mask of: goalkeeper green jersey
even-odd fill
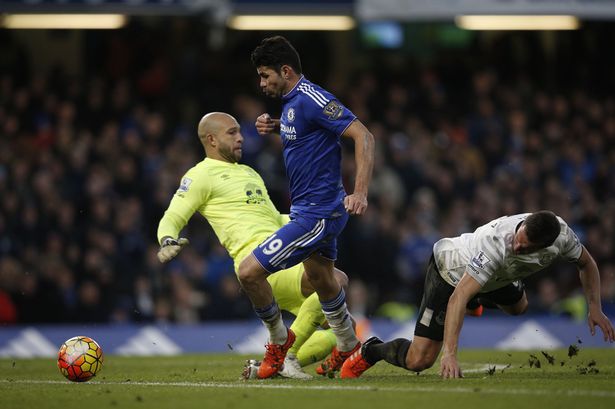
[[[288,221],[288,216],[280,214],[271,201],[262,179],[258,173],[248,166],[236,163],[230,163],[210,158],[206,158],[185,173],[174,196],[159,225],[157,234],[159,242],[166,236],[177,238],[180,232],[194,213],[198,212],[207,219],[221,243],[227,250],[234,261],[236,272],[240,262],[258,245]]]

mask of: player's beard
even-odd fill
[[[281,92],[275,89],[263,89],[263,93],[268,97],[273,98],[280,98],[282,94],[281,93]]]
[[[242,151],[241,148],[237,149],[234,149],[229,146],[225,146],[220,148],[219,152],[221,156],[225,158],[229,163],[236,163],[240,161],[242,155]]]
[[[273,87],[266,87],[262,89],[262,91],[267,97],[274,98],[282,98],[285,92],[284,93],[284,88],[282,84],[277,84],[277,86]]]

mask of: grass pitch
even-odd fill
[[[106,356],[102,371],[89,383],[72,383],[64,379],[58,370],[54,359],[0,359],[0,408],[123,408],[231,408],[235,409],[278,408],[302,409],[345,408],[359,409],[402,408],[456,409],[461,408],[517,409],[522,408],[592,408],[615,408],[615,349],[581,349],[578,354],[569,357],[569,350],[522,352],[510,352],[490,350],[465,350],[459,355],[466,377],[459,380],[443,380],[438,377],[436,367],[417,375],[381,362],[357,380],[319,378],[309,381],[274,379],[262,381],[244,381],[239,379],[245,357],[234,354],[210,355],[186,355],[175,357],[130,357]],[[307,368],[308,373],[314,373],[314,365]]]

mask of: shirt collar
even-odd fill
[[[236,166],[240,163],[236,162],[230,162],[223,160],[216,159],[209,157],[205,157],[205,161],[212,162],[214,162],[219,165],[232,166]]]
[[[282,96],[283,101],[284,100],[287,100],[291,98],[294,94],[297,88],[305,79],[304,75],[302,74],[297,82],[291,90]]]

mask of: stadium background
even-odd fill
[[[276,115],[278,104],[260,95],[256,73],[249,60],[250,51],[268,34],[286,35],[301,53],[305,76],[335,93],[373,131],[378,145],[368,214],[351,220],[339,242],[339,266],[350,275],[349,306],[356,317],[410,323],[421,296],[424,267],[436,239],[469,231],[500,215],[549,208],[566,219],[595,258],[601,270],[604,312],[615,317],[615,55],[613,50],[615,2],[563,2],[582,18],[579,30],[475,31],[457,28],[452,16],[476,9],[475,1],[460,1],[445,14],[418,1],[406,0],[409,5],[426,7],[425,15],[402,10],[388,16],[373,16],[375,2],[384,14],[394,2],[344,1],[327,2],[187,1],[97,1],[0,1],[4,12],[62,11],[75,12],[110,11],[130,15],[124,28],[114,30],[0,30],[0,321],[5,335],[31,324],[105,324],[193,324],[247,319],[252,330],[255,316],[235,279],[231,261],[207,224],[195,216],[183,234],[192,242],[168,267],[157,263],[156,226],[183,173],[204,156],[195,134],[197,120],[208,111],[228,111],[239,119],[245,139],[243,161],[260,171],[279,210],[288,211],[288,193],[278,139],[258,137],[252,123],[264,110]],[[574,267],[557,265],[527,281],[532,318],[551,317],[577,323],[585,318],[584,299]],[[345,14],[355,17],[356,27],[347,31],[245,31],[228,28],[225,18],[238,14]],[[542,14],[552,2],[509,2],[508,6],[522,14]],[[344,163],[345,183],[352,187],[352,160]],[[346,158],[352,158],[349,146],[344,146]]]

